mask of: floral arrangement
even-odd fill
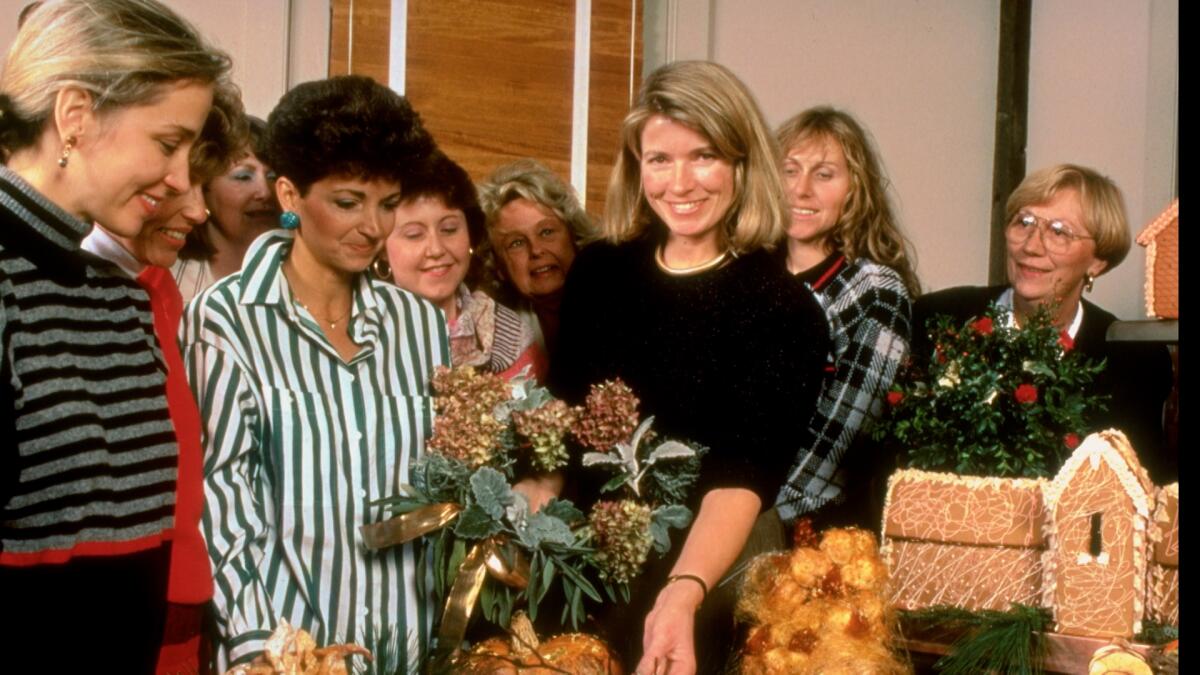
[[[639,421],[636,396],[619,380],[594,386],[584,405],[572,408],[523,376],[510,381],[466,367],[439,368],[433,379],[437,417],[426,453],[411,466],[410,482],[400,495],[379,501],[399,516],[363,528],[368,547],[379,548],[425,537],[436,595],[447,600],[439,634],[439,648],[457,648],[477,600],[486,619],[506,627],[515,608],[524,606],[534,620],[541,602],[557,581],[565,599],[561,620],[577,628],[584,617],[584,598],[596,602],[629,600],[629,582],[636,577],[652,550],[663,555],[670,547],[669,529],[687,527],[693,514],[682,503],[696,478],[704,448],[668,439],[659,440],[651,429],[653,417]],[[554,499],[535,512],[512,484],[518,475],[556,471],[575,459],[614,474],[600,491],[615,498],[598,501],[587,515],[569,501]]]
[[[914,360],[903,370],[886,397],[889,408],[873,432],[875,438],[901,445],[911,467],[929,470],[1002,477],[1043,477],[1052,475],[1087,432],[1087,419],[1106,408],[1106,397],[1085,393],[1094,377],[1105,365],[1090,361],[1074,350],[1072,338],[1054,327],[1049,308],[1042,307],[1018,329],[1007,320],[1008,310],[994,305],[982,316],[959,326],[947,316],[935,317],[931,333],[936,349],[927,364],[916,365],[921,359]]]

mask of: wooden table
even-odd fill
[[[1062,673],[1074,675],[1086,675],[1092,655],[1100,648],[1110,644],[1110,640],[1106,639],[1071,636],[1047,633],[1047,654],[1043,667],[1047,673]],[[941,657],[949,653],[952,640],[935,640],[927,639],[905,639],[902,643],[911,655],[917,673],[933,673],[932,665]],[[1132,649],[1148,659],[1151,647],[1147,645],[1130,643]]]

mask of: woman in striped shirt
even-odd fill
[[[242,270],[214,284],[190,304],[182,329],[184,356],[205,427],[206,529],[215,579],[214,601],[219,632],[218,665],[223,668],[249,661],[263,649],[263,641],[283,619],[310,632],[320,644],[354,641],[372,648],[387,640],[396,645],[404,662],[416,663],[427,640],[432,608],[417,582],[418,568],[412,544],[372,553],[362,546],[359,527],[387,516],[373,501],[395,494],[407,479],[409,463],[421,454],[433,417],[428,381],[434,367],[450,361],[445,323],[431,303],[363,274],[391,232],[405,168],[432,151],[433,142],[404,98],[365,77],[346,76],[301,84],[286,94],[268,119],[268,162],[280,172],[276,187],[284,229],[264,233],[248,250]]]

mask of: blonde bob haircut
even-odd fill
[[[1090,168],[1072,164],[1058,164],[1027,175],[1006,201],[1006,223],[1010,223],[1020,210],[1048,202],[1059,190],[1072,189],[1078,193],[1085,227],[1095,241],[1095,257],[1107,263],[1102,274],[1116,267],[1123,261],[1131,247],[1131,237],[1122,193],[1111,179]]]
[[[718,229],[721,246],[739,252],[772,247],[783,238],[789,218],[786,196],[781,178],[778,148],[753,97],[742,82],[724,66],[704,61],[681,61],[664,65],[650,74],[642,85],[636,105],[625,118],[621,130],[622,147],[613,170],[608,189],[602,238],[615,243],[635,239],[657,220],[643,193],[640,166],[642,130],[652,117],[662,115],[705,136],[719,155],[734,167],[734,198]]]
[[[877,153],[866,130],[848,113],[825,105],[807,109],[784,122],[775,133],[786,160],[787,152],[812,142],[836,142],[843,151],[849,172],[850,189],[838,220],[827,236],[832,250],[841,252],[850,260],[861,258],[892,268],[899,274],[910,294],[914,297],[920,293],[920,284],[914,269],[912,247],[899,226],[887,191],[888,181]]]
[[[0,73],[0,151],[6,160],[13,152],[35,144],[50,121],[59,90],[75,86],[89,93],[98,112],[154,102],[166,92],[166,86],[179,81],[193,81],[235,90],[227,78],[232,63],[226,54],[208,44],[191,24],[155,0],[57,0],[43,3],[30,13],[10,48]]]

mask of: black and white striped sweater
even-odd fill
[[[155,340],[148,295],[113,265],[78,249],[89,226],[56,207],[15,174],[0,165],[0,565],[22,566],[63,562],[80,555],[119,555],[156,547],[171,537],[178,451],[165,398],[165,368]]]

